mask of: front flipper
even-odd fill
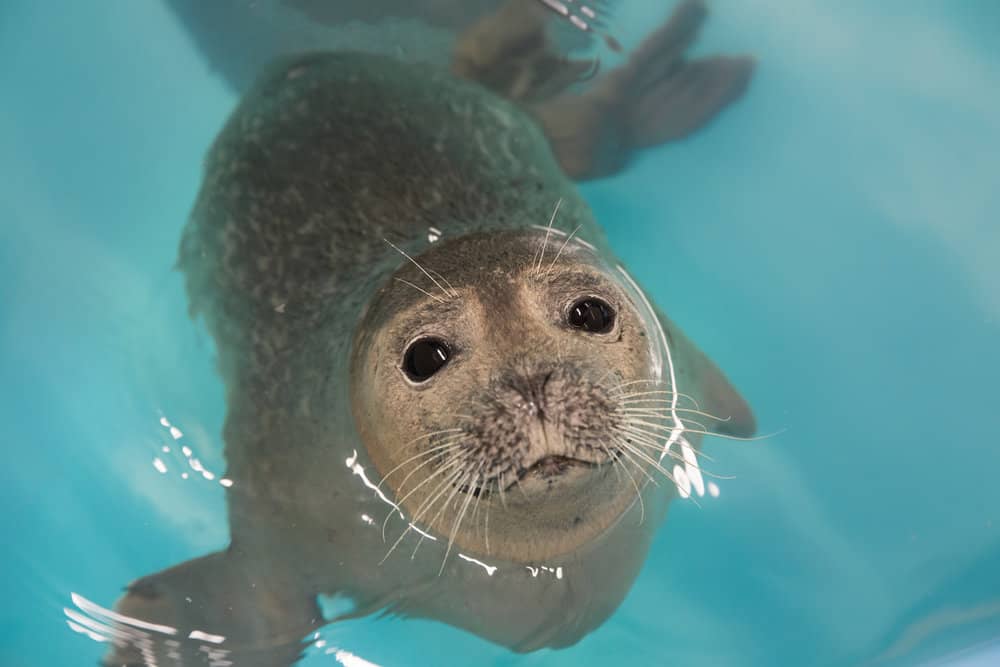
[[[276,667],[291,665],[300,657],[303,647],[300,640],[324,622],[313,597],[288,574],[252,565],[249,560],[230,549],[192,560],[133,582],[115,606],[115,643],[104,664],[117,667],[162,664],[200,665],[212,663],[215,658],[243,666]]]
[[[677,391],[700,397],[698,408],[714,418],[710,420],[709,430],[715,434],[747,438],[754,436],[757,429],[755,416],[748,403],[717,365],[667,317],[657,309],[657,316],[663,329],[671,355],[671,363],[676,366]]]

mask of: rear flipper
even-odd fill
[[[644,148],[679,139],[699,129],[744,93],[751,77],[754,65],[753,59],[746,57],[719,57],[680,62],[674,70],[648,87],[637,91],[632,103],[626,107],[623,121],[628,135],[627,144],[632,149]]]
[[[668,21],[645,40],[631,57],[628,63],[600,78],[592,88],[583,93],[562,95],[534,106],[532,110],[550,139],[556,157],[567,174],[580,180],[613,174],[624,167],[633,151],[684,137],[703,126],[722,110],[741,96],[747,87],[755,63],[750,57],[716,57],[694,60],[685,60],[683,54],[693,41],[707,13],[703,0],[687,0],[678,6]]]
[[[106,620],[113,624],[112,649],[103,662],[110,667],[164,664],[205,665],[224,660],[243,666],[278,667],[290,665],[299,658],[303,648],[300,639],[324,622],[314,599],[288,577],[267,571],[266,578],[258,577],[245,565],[246,561],[229,550],[189,561],[133,582],[116,605],[116,614]]]

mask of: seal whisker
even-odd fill
[[[458,515],[453,523],[449,538],[447,547],[438,575],[439,577],[443,572],[444,568],[453,545],[457,531],[473,498],[473,494],[469,492],[462,505]],[[479,474],[483,467],[484,462],[480,462],[479,466],[466,479],[470,480],[465,484],[470,486],[472,482],[478,478]]]
[[[387,552],[379,564],[384,563],[394,551],[405,537],[421,519],[426,510],[430,508],[439,496],[438,489],[447,489],[449,481],[461,475],[463,468],[458,468],[443,479],[435,489],[431,496],[427,499],[418,507],[418,511],[412,516],[406,527]],[[429,478],[420,484],[421,485],[430,479]]]
[[[620,432],[627,435],[632,439],[649,445],[656,448],[662,453],[666,453],[666,446],[669,439],[669,434],[666,435],[648,431],[634,426],[626,425],[620,429]]]
[[[448,302],[437,295],[434,295],[413,283],[401,278],[396,277],[395,280],[396,281],[409,286],[415,289],[438,302],[444,304]]]
[[[704,411],[692,408],[675,407],[673,411],[703,416],[716,421],[725,422],[731,421],[732,417],[730,416],[723,418]],[[656,398],[645,398],[647,399],[630,400],[622,401],[622,404],[629,407],[651,403],[658,404],[671,405],[670,399]],[[668,413],[665,409],[662,413]],[[646,408],[650,410],[655,408]]]
[[[664,443],[649,437],[637,435],[632,435],[630,439],[635,446],[644,447],[655,453],[663,454]],[[722,475],[705,470],[699,467],[701,474],[717,479],[724,480],[736,479],[735,476]],[[683,464],[688,464],[689,462],[685,457],[671,449],[665,453],[673,460]],[[703,458],[715,464],[715,459],[703,452],[693,447],[689,447],[693,456]]]
[[[443,464],[441,468],[431,474],[418,484],[411,490],[401,497],[397,502],[397,507],[402,507],[403,503],[414,493],[421,488],[427,483],[445,471],[454,469],[461,462],[457,458]],[[383,540],[385,540],[386,527],[389,520],[395,512],[389,512],[383,523],[382,530]],[[404,488],[401,483],[400,489]],[[401,492],[398,490],[397,495]]]
[[[502,506],[507,510],[507,502],[505,492],[506,483],[505,482],[506,472],[502,472],[498,477],[499,483],[498,488]]]
[[[641,525],[644,521],[645,511],[643,498],[639,486],[631,472],[625,467],[625,471],[635,490],[636,496],[640,506],[640,517],[639,524]],[[627,453],[623,452],[623,453],[631,462],[631,458]],[[649,481],[653,481],[651,477]],[[640,467],[636,466],[637,470]]]
[[[617,479],[621,480],[621,473],[618,466],[618,462],[614,454],[608,446],[602,442],[598,443],[608,457],[612,464],[612,468],[616,471]]]
[[[658,486],[657,480],[641,465],[635,459],[630,452],[625,450],[623,446],[627,443],[627,439],[621,436],[617,436],[617,446],[621,448],[619,450],[622,456],[640,472],[646,477],[646,481],[653,484],[654,486]]]
[[[650,424],[641,418],[648,418],[657,419],[672,422],[674,417],[668,412],[637,413],[629,414],[628,421],[634,425]],[[684,432],[708,432],[708,427],[704,424],[696,420],[689,418],[682,418],[677,414],[677,418],[680,422],[681,427]],[[678,426],[675,422],[670,424],[660,424],[661,430],[667,430],[672,434]],[[692,426],[698,427],[696,430]]]
[[[485,489],[486,480],[481,480],[478,493],[474,493],[475,497],[476,497],[472,512],[471,518],[474,525],[477,525],[477,521],[479,514],[480,503],[483,497],[487,493]],[[484,533],[484,537],[486,541],[487,553],[489,553],[488,534]],[[486,515],[488,520],[488,505],[487,503]],[[488,522],[485,527],[488,529]]]
[[[376,486],[376,488],[381,488],[382,484],[393,474],[408,463],[421,458],[437,454],[413,470],[411,474],[429,463],[444,454],[447,450],[462,447],[462,438],[456,436],[455,440],[439,445],[410,457],[397,465],[384,475],[381,480]]]
[[[554,268],[559,258],[571,240],[581,228],[583,224],[578,224],[570,234],[566,238],[545,273],[546,276],[550,274]]]
[[[651,390],[620,395],[614,398],[622,400],[645,396],[661,395],[662,396],[672,396],[676,395],[679,398],[683,398],[689,400],[694,404],[696,408],[700,409],[698,401],[688,394],[667,389]],[[613,395],[616,390],[622,389],[624,385],[612,388],[609,392]]]
[[[699,424],[703,429],[699,429],[683,428],[684,432],[744,442],[753,442],[768,439],[786,431],[788,429],[783,429],[770,433],[757,436],[739,436],[720,433],[704,430],[704,426]],[[650,423],[639,420],[632,423],[645,425],[647,427],[670,432],[676,427]]]
[[[421,440],[446,433],[464,431],[460,428],[449,428],[435,431],[421,435],[401,445],[401,449],[404,449]]]
[[[463,460],[461,457],[450,458],[445,454],[439,455],[446,460],[438,470],[432,473],[399,500],[399,504],[408,499],[412,493],[420,488],[429,480],[434,478],[443,471],[453,468],[457,465],[462,464]],[[397,495],[401,492],[410,476],[416,472],[420,468],[417,468],[409,472],[401,483]]]
[[[467,461],[462,460],[457,467],[452,470],[449,474],[439,481],[437,486],[428,495],[420,505],[412,518],[412,523],[415,524],[423,520],[425,513],[430,510],[443,495],[467,474]],[[433,529],[433,520],[425,525],[429,529]]]
[[[464,481],[470,479],[472,474],[469,470],[468,460],[462,460],[465,465],[461,468],[460,473],[457,477],[451,484],[452,490],[433,518],[426,524],[429,529],[433,530],[441,516],[450,506],[455,497],[459,493]],[[411,556],[411,560],[415,555],[424,538],[422,534]],[[443,572],[444,564],[443,562],[438,574],[439,576]],[[441,494],[447,492],[446,488]]]
[[[673,413],[679,413],[680,409],[670,410],[659,410],[634,408],[621,410],[622,414],[626,415],[628,420],[637,420],[640,418],[660,419],[665,421],[674,422]],[[704,424],[692,418],[684,417],[678,414],[677,417],[685,427],[685,428],[691,424],[706,430],[708,427]],[[671,430],[677,425],[673,424]]]
[[[664,452],[667,439],[661,436],[657,438],[638,432],[629,431],[627,434],[630,441],[633,445],[646,448],[657,454],[665,455],[672,459],[681,463],[687,463],[687,460],[680,454],[671,449]],[[696,457],[699,456],[712,462],[716,461],[704,453],[693,448],[690,448]]]
[[[441,280],[445,283],[452,295],[456,297],[458,296],[458,292],[446,277],[439,272],[432,269],[428,268],[428,271]]]
[[[666,477],[667,479],[676,484],[673,474],[668,471],[657,461],[648,454],[637,447],[626,439],[619,443],[623,448],[629,451],[651,466]]]
[[[448,443],[448,447],[442,450],[435,456],[420,464],[408,472],[396,488],[396,495],[401,494],[409,478],[425,466],[436,461],[448,461],[448,453],[454,449],[460,449],[463,443],[460,441]],[[390,471],[390,474],[394,471]]]
[[[484,534],[485,546],[487,555],[491,555],[491,551],[489,539],[489,526],[490,504],[486,505],[484,524]]]
[[[556,204],[547,226],[546,233],[538,258],[537,263],[534,268],[536,275],[540,271],[544,258],[545,252],[547,248],[547,244],[549,239],[554,221],[563,201],[561,197]]]
[[[454,294],[448,292],[443,285],[412,257],[403,250],[391,242],[384,238],[383,241],[409,261],[434,283],[449,299],[458,295]]]

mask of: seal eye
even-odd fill
[[[615,315],[613,309],[602,300],[594,298],[586,298],[578,301],[571,306],[568,315],[568,321],[571,326],[592,333],[606,333],[613,327]]]
[[[450,357],[450,351],[444,342],[433,338],[423,338],[412,343],[405,353],[403,367],[405,373],[413,382],[424,382],[436,373],[446,364]]]

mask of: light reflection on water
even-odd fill
[[[179,633],[175,627],[151,623],[114,612],[99,605],[76,593],[71,593],[71,599],[77,609],[63,608],[67,626],[73,631],[99,643],[113,644],[121,649],[130,650],[149,667],[160,665],[204,665],[208,667],[228,667],[242,665],[267,665],[269,661],[255,649],[232,648],[225,637],[200,630],[191,630],[185,635]],[[380,667],[375,664],[330,643],[319,631],[301,641],[302,652],[306,654],[330,656],[345,667]]]

